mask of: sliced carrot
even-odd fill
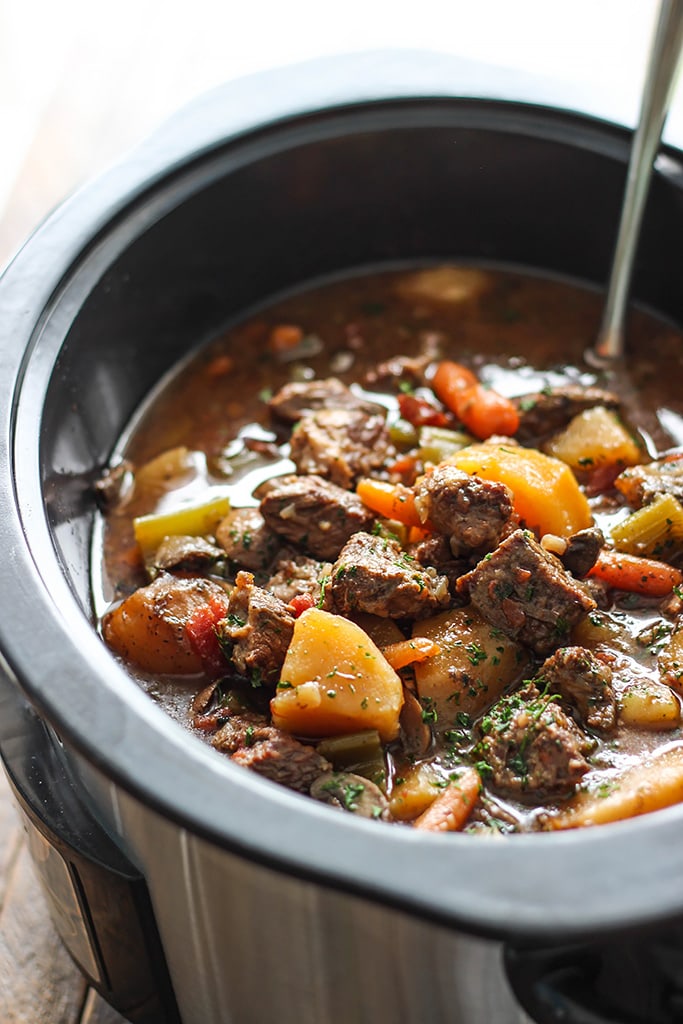
[[[432,380],[432,388],[437,396],[458,418],[471,433],[482,441],[496,434],[511,436],[516,433],[519,426],[519,415],[515,404],[509,399],[481,384],[472,372],[460,364],[450,361],[441,361]]]
[[[416,662],[422,662],[440,653],[440,649],[437,643],[425,637],[417,637],[412,639],[396,642],[382,648],[382,653],[393,669],[398,670]]]
[[[480,440],[484,440],[494,435],[513,436],[519,428],[519,414],[514,404],[508,399],[497,392],[478,383],[462,392],[460,418],[469,431]]]
[[[303,339],[304,333],[301,327],[296,325],[283,324],[273,327],[269,334],[268,343],[268,348],[274,352],[281,352],[288,351],[296,347]]]
[[[601,579],[611,587],[648,596],[659,597],[668,595],[675,586],[681,586],[683,582],[683,572],[667,564],[651,559],[603,549],[589,575]]]
[[[457,831],[463,828],[471,814],[481,790],[481,781],[478,773],[474,768],[468,767],[445,788],[429,807],[413,822],[413,827],[423,830],[436,832]]]
[[[409,528],[408,539],[408,544],[417,544],[430,535],[430,531],[420,527],[413,527],[415,526]]]
[[[424,526],[419,517],[415,504],[415,497],[413,491],[401,484],[390,484],[386,482],[366,478],[359,481],[356,488],[356,492],[363,503],[374,512],[387,519],[392,519],[409,526],[420,527]]]
[[[448,360],[444,360],[438,364],[436,371],[431,382],[432,388],[438,398],[453,412],[458,415],[458,408],[462,392],[476,384],[478,379],[470,370],[458,363]]]
[[[209,377],[216,378],[230,373],[234,368],[234,360],[230,355],[222,354],[212,359],[207,365],[205,371]]]

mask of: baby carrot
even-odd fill
[[[440,649],[437,643],[426,637],[416,637],[409,640],[398,641],[382,648],[382,654],[395,671],[417,662],[422,662],[440,653]]]
[[[442,791],[436,799],[413,823],[413,827],[423,830],[437,832],[458,831],[465,825],[474,807],[481,789],[481,781],[478,773],[474,768],[468,767]]]
[[[485,387],[478,381],[474,374],[465,367],[452,361],[442,361],[438,366],[432,381],[432,388],[437,396],[458,418],[471,433],[482,441],[495,434],[510,436],[517,432],[519,425],[519,414],[513,402],[495,391]]]
[[[359,481],[356,488],[356,492],[363,503],[374,512],[386,519],[392,519],[409,526],[420,527],[424,525],[420,519],[415,504],[415,497],[412,490],[400,484],[392,484],[367,478]]]
[[[675,587],[683,584],[683,572],[667,564],[651,559],[603,549],[589,575],[601,579],[614,588],[653,597],[666,596]]]

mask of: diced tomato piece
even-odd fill
[[[213,599],[205,606],[199,609],[187,623],[185,627],[185,631],[191,646],[202,662],[203,667],[206,673],[213,676],[220,675],[226,671],[227,663],[225,656],[222,651],[216,633],[216,624],[227,615],[227,595],[224,603],[217,599]]]
[[[406,420],[416,427],[425,426],[445,427],[452,424],[452,418],[445,412],[426,400],[410,394],[401,394],[398,398],[399,408],[402,419]]]
[[[290,608],[294,617],[297,618],[305,611],[315,606],[315,602],[311,594],[307,593],[295,595],[289,603]]]

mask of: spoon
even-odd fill
[[[651,47],[643,90],[639,118],[632,145],[620,222],[601,327],[595,345],[595,354],[602,360],[617,359],[623,354],[624,340],[624,322],[634,259],[654,162],[673,92],[683,41],[683,0],[661,0],[658,19]]]

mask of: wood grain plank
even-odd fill
[[[27,846],[23,842],[7,888],[4,906],[0,915],[0,1020],[5,1024],[77,1024],[85,1001],[86,984],[64,948],[50,920],[45,899],[33,871]]]
[[[17,812],[14,806],[8,782],[0,767],[0,911],[3,907],[8,880],[18,853],[23,834]]]

